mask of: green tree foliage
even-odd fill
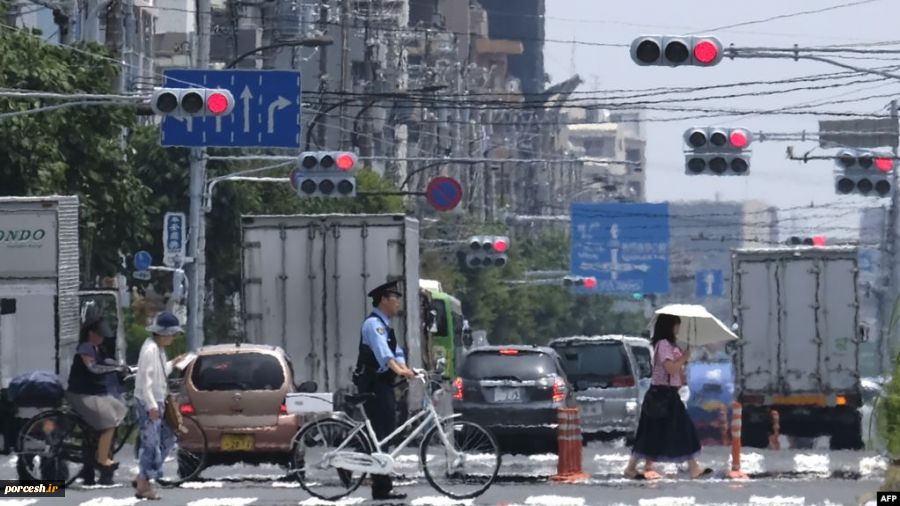
[[[94,275],[110,275],[117,271],[120,250],[130,250],[146,241],[147,215],[145,211],[146,191],[130,170],[123,147],[122,132],[134,122],[134,110],[105,106],[67,108],[0,119],[0,195],[78,195],[80,199],[80,235],[85,256],[83,277],[88,280]],[[0,87],[66,93],[110,93],[118,70],[114,63],[47,43],[30,33],[0,30]],[[36,99],[0,98],[0,114],[29,110],[55,103]],[[84,51],[105,55],[105,49],[97,45],[85,45]]]
[[[510,262],[502,269],[465,270],[454,255],[426,250],[423,254],[422,277],[440,279],[447,290],[462,300],[464,314],[474,328],[486,329],[491,343],[511,343],[544,344],[553,338],[580,334],[589,335],[620,333],[639,335],[646,323],[641,314],[615,312],[612,308],[614,299],[610,297],[575,295],[561,285],[521,286],[504,284],[504,280],[520,280],[528,270],[567,270],[569,262],[569,242],[566,234],[549,232],[532,239],[517,241],[514,237],[509,254]]]

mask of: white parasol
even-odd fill
[[[676,337],[678,341],[693,346],[701,346],[739,339],[736,335],[723,323],[708,311],[705,307],[698,305],[673,304],[657,309],[649,324],[648,328],[652,331],[659,315],[666,314],[677,316],[681,318],[681,324],[679,332]]]

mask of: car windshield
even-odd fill
[[[561,358],[564,370],[569,379],[575,386],[577,390],[594,387],[607,387],[611,385],[613,378],[620,376],[630,376],[632,373],[624,345],[619,342],[605,342],[607,343],[567,344],[554,347]]]
[[[194,366],[191,377],[191,381],[198,390],[205,391],[240,390],[278,390],[283,386],[285,379],[283,369],[280,362],[273,356],[260,353],[236,353],[238,354],[204,355],[198,357]]]
[[[501,354],[498,350],[488,352],[476,352],[468,355],[463,365],[462,376],[466,378],[522,381],[539,379],[556,373],[556,367],[553,357],[545,353],[519,351],[514,354]]]

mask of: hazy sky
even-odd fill
[[[757,0],[750,2],[718,2],[691,0],[546,0],[546,38],[629,45],[638,34],[716,34],[725,45],[790,47],[797,43],[802,46],[847,45],[899,40],[900,0],[876,0],[860,5],[735,28],[712,30],[718,27],[859,1],[793,0]],[[806,205],[830,205],[830,209],[799,213],[810,216],[809,224],[789,233],[818,232],[826,215],[835,215],[840,221],[829,233],[833,236],[847,236],[855,222],[851,206],[886,205],[889,200],[835,195],[832,161],[817,161],[804,164],[786,159],[785,149],[792,145],[799,154],[818,147],[815,142],[755,142],[749,177],[690,177],[683,174],[682,133],[691,126],[744,126],[754,131],[782,132],[817,131],[818,116],[755,115],[744,117],[723,117],[671,122],[649,122],[645,124],[647,143],[647,196],[649,201],[721,199],[726,200],[760,199],[784,209]],[[633,89],[696,86],[744,81],[774,80],[843,70],[823,63],[786,60],[724,60],[716,67],[639,67],[631,61],[628,47],[598,47],[548,41],[545,45],[545,66],[554,83],[578,73],[585,82],[579,90]],[[831,100],[844,100],[896,93],[900,99],[900,80],[887,79],[868,83],[763,97],[745,97],[694,102],[671,102],[677,106],[746,109],[775,108]],[[819,106],[818,110],[868,112],[886,111],[889,96],[838,104]],[[880,59],[842,60],[859,66],[900,65],[900,55],[884,55]],[[744,87],[706,92],[715,95],[763,89]],[[671,113],[647,111],[648,118],[663,118]],[[780,89],[824,83],[779,84]],[[818,149],[816,154],[830,155],[834,152]]]

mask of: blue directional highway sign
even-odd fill
[[[179,118],[167,115],[162,122],[160,145],[165,146],[201,147],[206,146],[233,147],[275,147],[296,148],[300,147],[301,123],[301,100],[300,73],[292,71],[206,70],[173,69],[165,71],[165,88],[205,87],[230,90],[236,102],[231,115],[217,117]]]
[[[720,297],[724,295],[724,279],[722,270],[701,270],[696,273],[696,290],[695,294],[698,298],[715,297]]]
[[[576,203],[571,205],[571,256],[570,271],[575,275],[596,277],[597,287],[593,293],[667,293],[669,288],[668,270],[669,240],[668,204],[588,203]]]

